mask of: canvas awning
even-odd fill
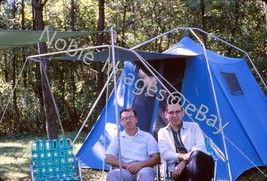
[[[40,30],[0,30],[0,49],[12,48],[29,45],[37,44],[41,42],[51,42],[56,40],[61,39],[83,35],[88,35],[92,34],[99,33],[99,31],[66,31],[64,32],[46,29],[42,31]],[[140,56],[146,60],[160,60],[164,59],[166,60],[170,59],[186,57],[191,56],[197,56],[193,53],[188,53],[184,52],[179,54],[175,54],[171,52],[169,53],[150,52],[140,51],[136,51]],[[128,49],[123,48],[115,46],[115,57],[116,61],[140,61],[140,59],[132,52]],[[100,52],[93,53],[94,61],[107,61],[108,57],[110,57],[111,47],[110,45],[109,49],[104,50]],[[51,59],[58,60],[83,61],[85,55],[79,56],[80,55],[74,56],[69,56],[65,55],[55,56],[50,56]],[[102,32],[107,32],[106,30]]]
[[[42,36],[43,31],[33,30],[0,30],[0,49],[11,48],[28,45],[35,44],[42,42],[47,42],[49,37],[50,38],[50,42],[54,35],[54,40],[58,39],[62,38],[61,39],[69,37],[73,37],[75,36],[93,34],[98,33],[98,31],[68,31],[64,32],[52,30],[46,30],[44,36]]]

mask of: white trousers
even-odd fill
[[[122,181],[154,181],[155,172],[153,168],[149,167],[144,167],[135,174],[131,174],[128,170],[124,169],[122,169]],[[120,170],[118,169],[114,169],[110,171],[109,171],[106,178],[106,181],[120,181]]]

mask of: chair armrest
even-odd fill
[[[33,166],[31,162],[30,164],[30,168],[31,176],[31,180],[34,181],[34,179]]]
[[[82,170],[80,160],[79,158],[75,158],[75,166],[77,167],[77,171],[80,178],[80,181],[82,181]]]

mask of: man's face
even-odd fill
[[[134,129],[136,128],[137,120],[137,116],[136,118],[133,111],[124,111],[123,113],[122,111],[121,118],[121,123],[124,127],[124,128],[128,130]]]
[[[172,126],[179,126],[181,123],[182,119],[184,115],[184,111],[179,104],[170,104],[172,105],[168,105],[167,110],[166,112],[165,110],[165,116],[166,118]]]

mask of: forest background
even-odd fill
[[[154,0],[51,0],[0,0],[0,29],[11,30],[41,30],[46,26],[57,31],[96,31],[109,30],[112,26],[116,31],[116,44],[128,48],[147,40],[176,27],[196,27],[212,34],[246,51],[250,56],[265,81],[267,80],[267,62],[266,58],[267,36],[267,4],[266,0]],[[56,118],[51,98],[44,80],[42,70],[39,63],[29,61],[24,70],[21,79],[15,89],[16,82],[27,56],[48,52],[56,51],[55,47],[40,43],[36,45],[0,50],[0,112],[1,118],[0,135],[23,134],[42,132],[47,132],[48,138],[56,138],[60,128]],[[47,67],[46,71],[49,77],[55,99],[65,131],[77,131],[81,126],[104,84],[107,78],[106,74],[102,70],[105,63],[97,63],[85,64],[81,62],[43,60]],[[77,37],[75,40],[79,47],[105,44],[110,44],[110,34],[99,33],[97,34]],[[161,52],[179,41],[175,35],[162,38],[143,47],[141,50]],[[208,41],[205,41],[207,48],[217,51],[226,56],[240,56],[231,48],[222,48]],[[86,125],[85,131],[89,131],[94,124],[106,100],[105,94]],[[258,81],[261,87],[264,86]],[[251,69],[255,74],[255,69]]]
[[[267,0],[0,0],[0,29],[7,30],[42,30],[46,25],[50,30],[63,31],[99,31],[108,30],[113,27],[116,31],[116,44],[128,48],[136,45],[176,27],[196,27],[212,34],[246,51],[252,59],[266,84],[267,76]],[[48,52],[53,52],[57,50],[55,46],[49,47],[44,43],[34,45],[0,50],[0,135],[5,145],[9,138],[14,139],[28,135],[40,134],[46,133],[49,139],[58,137],[60,127],[48,88],[44,80],[44,72],[48,74],[54,96],[60,115],[63,128],[68,132],[77,132],[83,123],[103,86],[107,78],[107,73],[102,71],[104,63],[93,63],[85,64],[81,62],[42,60],[46,67],[45,71],[41,68],[39,63],[28,61],[18,82],[18,77],[28,56]],[[95,45],[110,44],[110,33],[99,33],[85,36],[79,36],[75,38],[78,47]],[[179,41],[176,34],[158,40],[143,46],[141,50],[160,52],[170,47]],[[221,47],[206,38],[205,46],[226,56],[242,56],[230,47]],[[104,105],[108,93],[102,96],[101,100],[96,109],[90,117],[84,129],[86,133],[90,131]],[[267,92],[260,81],[253,68],[250,67],[263,90]],[[24,166],[23,172],[28,173],[28,159]],[[9,172],[13,174],[12,170],[18,171],[12,166],[8,165]],[[71,42],[73,38],[67,38],[66,42]],[[3,156],[8,152],[4,149]],[[0,166],[3,171],[4,166]]]

